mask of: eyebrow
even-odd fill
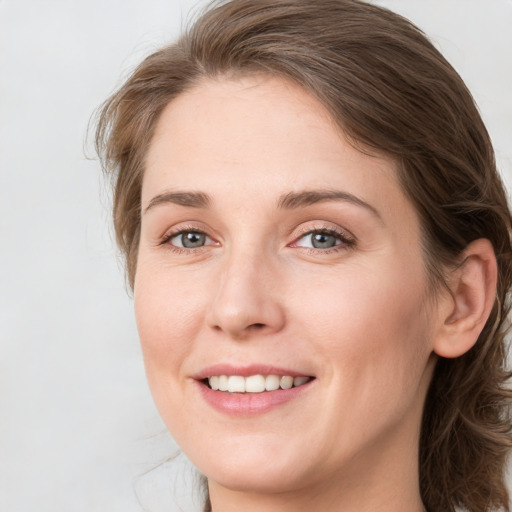
[[[312,205],[318,203],[328,201],[345,201],[366,209],[379,219],[382,221],[382,217],[376,208],[354,195],[343,191],[335,190],[305,190],[307,191],[291,192],[281,196],[278,202],[278,208],[283,209],[294,209]]]
[[[278,209],[295,209],[313,205],[321,202],[332,201],[345,201],[366,209],[380,220],[382,221],[382,217],[376,208],[354,195],[347,192],[336,190],[304,190],[306,191],[291,192],[284,194],[278,199],[277,206]],[[144,210],[144,213],[153,208],[159,205],[169,203],[192,208],[209,208],[212,203],[211,197],[207,194],[202,192],[188,191],[171,191],[159,194],[152,198],[147,206]]]
[[[159,205],[169,203],[187,207],[198,208],[208,208],[211,203],[210,197],[206,194],[201,192],[185,191],[177,191],[173,192],[167,192],[157,195],[151,199],[148,205],[144,210],[144,213],[153,208]]]

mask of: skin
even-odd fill
[[[425,270],[418,216],[398,184],[394,162],[384,157],[365,155],[354,148],[330,119],[322,105],[299,87],[277,78],[256,76],[203,82],[168,104],[159,120],[148,153],[142,193],[142,224],[135,284],[135,308],[149,385],[161,415],[180,447],[208,479],[214,511],[373,511],[414,512],[423,510],[418,488],[417,451],[422,409],[435,362],[434,350],[446,329],[444,320],[455,301],[433,301]],[[316,377],[309,389],[299,397],[262,414],[236,417],[214,410],[202,397],[194,376],[204,368],[220,362],[240,366],[256,363],[280,366]],[[278,207],[279,199],[288,194],[313,190],[341,191],[351,199],[325,200],[294,208]],[[162,196],[176,191],[199,192],[209,195],[208,205],[178,204]],[[312,248],[311,232],[328,229],[341,233],[329,239],[338,245],[330,249]],[[178,247],[182,231],[206,233],[204,246],[192,249]]]

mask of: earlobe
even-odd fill
[[[450,358],[458,357],[471,349],[476,342],[490,314],[495,299],[497,278],[497,263],[492,245],[487,239],[479,239],[469,244],[463,254],[461,265],[454,270],[449,281],[451,295],[441,299],[439,312],[441,316],[438,331],[434,341],[434,352],[441,357]]]

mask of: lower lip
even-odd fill
[[[260,393],[232,393],[213,390],[201,381],[197,381],[201,394],[208,404],[218,411],[225,414],[242,416],[260,414],[267,412],[293,400],[299,397],[307,391],[314,381],[314,379],[300,386],[284,390],[267,391]]]

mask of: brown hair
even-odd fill
[[[497,172],[490,139],[472,98],[460,77],[418,28],[405,19],[385,9],[356,0],[232,0],[206,11],[175,43],[147,57],[124,84],[101,108],[96,141],[105,168],[114,178],[114,221],[118,243],[126,258],[128,279],[132,286],[136,269],[140,222],[140,199],[145,154],[161,111],[174,98],[204,78],[263,72],[291,79],[320,100],[357,146],[389,155],[398,163],[400,183],[421,217],[426,265],[433,284],[443,284],[445,271],[457,263],[467,244],[481,237],[491,241],[496,255],[499,275],[495,303],[485,327],[473,349],[457,359],[439,359],[425,405],[420,446],[420,485],[423,502],[430,512],[449,512],[460,506],[470,512],[508,510],[508,495],[504,482],[506,456],[511,445],[510,394],[507,385],[505,333],[512,278],[511,216],[504,189]]]

